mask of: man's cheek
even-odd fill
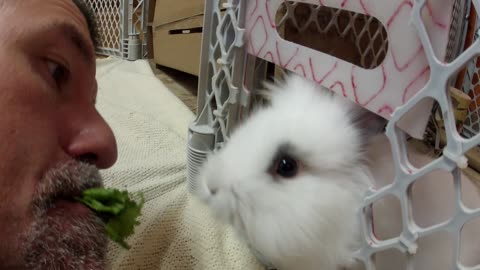
[[[0,226],[3,227],[7,227],[4,229],[13,233],[20,233],[26,229],[33,224],[34,218],[32,208],[32,193],[28,190],[21,190],[19,189],[15,192],[11,194],[15,196],[8,197],[2,200],[2,206],[0,209],[0,219],[8,222],[2,222]]]
[[[0,225],[0,239],[2,239],[0,242],[0,253],[3,254],[10,254],[11,257],[14,254],[19,257],[22,249],[22,245],[26,240],[28,232],[33,225],[34,220],[31,215],[26,214],[25,211],[21,211],[21,209],[15,208],[15,200],[11,199],[7,205],[9,206],[0,208],[0,219],[8,222],[2,222]],[[0,259],[2,257],[0,254]]]

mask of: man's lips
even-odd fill
[[[75,201],[75,198],[81,197],[83,192],[88,189],[95,188],[99,188],[103,187],[100,185],[90,184],[84,183],[82,184],[77,185],[79,186],[65,188],[56,192],[57,193],[53,194],[52,198],[54,202],[59,200],[74,201]]]
[[[54,195],[51,201],[51,206],[49,210],[48,209],[49,214],[53,214],[61,212],[65,215],[82,215],[80,216],[88,215],[92,215],[93,211],[82,203],[75,199],[82,196],[83,191],[90,188],[94,188],[101,187],[101,185],[83,185],[78,187],[67,190],[67,189],[61,191],[61,192]]]
[[[59,185],[50,195],[50,200],[53,204],[61,200],[65,201],[76,202],[76,198],[82,197],[83,191],[93,188],[99,188],[103,187],[101,183],[94,183],[86,181],[81,183],[77,183],[69,185],[63,185],[65,186]]]
[[[68,215],[75,216],[79,216],[92,215],[93,211],[89,208],[83,204],[79,202],[72,200],[60,199],[53,202],[52,206],[48,211],[48,215],[53,215],[60,214],[63,216]]]

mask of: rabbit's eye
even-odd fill
[[[285,178],[291,178],[297,175],[298,171],[298,164],[296,160],[291,157],[287,156],[281,156],[281,157],[277,159],[275,166],[275,173]]]

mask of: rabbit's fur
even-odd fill
[[[198,179],[200,187],[195,190],[195,195],[208,205],[218,218],[234,227],[242,239],[246,241],[259,256],[280,270],[323,270],[352,269],[356,267],[353,252],[359,248],[361,229],[358,212],[362,204],[364,194],[370,186],[385,185],[385,181],[393,181],[393,166],[389,143],[384,135],[373,136],[381,131],[385,121],[348,100],[295,75],[290,75],[283,84],[268,85],[272,95],[271,105],[257,110],[233,132],[228,142],[217,152],[210,155],[200,171]],[[393,234],[402,223],[396,212],[389,210],[394,203],[385,200],[382,205],[376,206],[375,214],[376,233],[382,235]],[[424,181],[425,187],[421,186],[421,205],[429,198],[443,198],[438,203],[449,204],[443,194],[445,190],[430,181]],[[286,157],[297,160],[298,172],[294,177],[282,177],[277,172],[278,161]],[[433,261],[421,262],[421,269],[452,269],[444,266],[448,260],[442,256]],[[470,181],[464,181],[469,199],[479,201],[478,195]],[[378,258],[379,269],[402,269],[385,261],[389,256]],[[421,219],[427,220],[438,212],[421,207]],[[447,206],[436,205],[439,212],[447,210]],[[480,254],[472,241],[473,254]]]

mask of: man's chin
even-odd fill
[[[94,270],[105,269],[105,258],[108,241],[106,237],[104,224],[101,219],[85,206],[72,200],[75,196],[79,196],[86,189],[102,186],[102,178],[97,168],[90,164],[74,161],[60,163],[57,167],[49,169],[38,183],[33,197],[31,210],[34,221],[26,236],[24,247],[28,269],[54,269],[77,270],[90,269]]]
[[[46,215],[35,223],[29,235],[26,248],[27,253],[26,258],[28,269],[36,270],[45,269],[66,269],[64,270],[77,269],[79,270],[88,269],[96,270],[105,269],[105,258],[108,241],[104,232],[104,223],[87,208],[80,204],[68,201],[59,200],[47,211]]]

